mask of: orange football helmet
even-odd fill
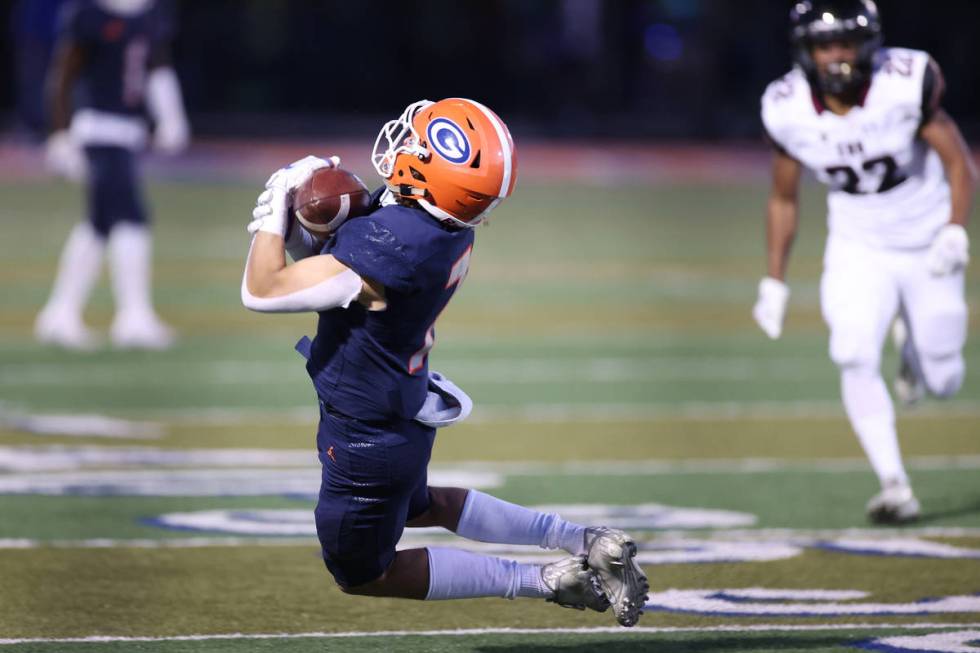
[[[415,201],[430,214],[440,220],[456,226],[473,227],[483,221],[495,206],[512,192],[516,180],[517,162],[513,140],[507,127],[495,113],[480,103],[465,98],[450,98],[435,102],[424,100],[409,105],[398,119],[387,122],[382,128],[375,143],[372,163],[390,191],[397,196]]]

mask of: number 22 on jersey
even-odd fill
[[[901,171],[893,157],[887,155],[866,161],[862,164],[860,172],[849,166],[832,166],[825,169],[827,174],[838,181],[840,190],[849,194],[878,193],[885,192],[897,186],[907,179],[906,175]],[[869,179],[872,186],[877,181],[875,190],[870,191],[859,188],[862,176]]]

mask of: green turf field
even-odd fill
[[[967,273],[971,316],[967,382],[957,399],[899,410],[901,442],[925,515],[907,529],[870,528],[862,509],[877,484],[845,422],[816,297],[824,229],[821,191],[806,188],[803,223],[789,276],[793,292],[784,338],[772,343],[757,330],[749,313],[763,265],[762,185],[615,186],[520,185],[479,234],[469,277],[439,322],[431,364],[465,388],[478,404],[470,421],[439,434],[432,469],[432,483],[463,484],[584,521],[614,523],[637,532],[652,588],[647,613],[633,631],[617,630],[610,615],[585,614],[525,600],[428,603],[347,597],[335,589],[319,558],[310,513],[317,484],[313,392],[293,343],[314,328],[310,316],[264,316],[246,312],[237,295],[256,184],[160,183],[150,189],[157,220],[156,297],[160,313],[180,330],[181,342],[172,352],[70,354],[38,347],[31,339],[31,324],[50,287],[58,252],[80,206],[75,188],[42,182],[0,183],[4,211],[0,244],[0,466],[0,652],[44,651],[538,651],[970,651],[980,638],[980,333],[980,265]],[[465,544],[473,549],[532,561],[554,558],[534,548]],[[104,331],[112,317],[109,287],[104,281],[87,318]],[[425,529],[405,535],[404,546],[463,542]],[[898,363],[889,348],[884,365],[889,378]]]

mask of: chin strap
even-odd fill
[[[437,207],[421,197],[415,200],[424,210],[437,219],[443,222],[459,228],[473,228],[483,221],[486,211],[476,219],[470,222],[465,222],[453,216],[444,210]]]

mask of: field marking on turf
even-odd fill
[[[67,643],[164,642],[171,641],[245,640],[362,638],[379,637],[457,637],[489,635],[612,634],[621,634],[627,636],[639,634],[696,633],[728,633],[835,631],[870,630],[922,630],[945,629],[968,630],[980,627],[980,623],[921,623],[913,624],[856,623],[852,624],[822,624],[802,625],[780,624],[726,625],[702,627],[657,627],[635,626],[631,628],[613,627],[561,628],[478,628],[473,629],[365,631],[288,633],[234,633],[203,635],[184,635],[147,637],[133,636],[93,636],[73,638],[0,638],[0,645]]]
[[[88,469],[118,468],[139,471],[160,467],[185,468],[295,468],[316,469],[319,464],[314,449],[169,449],[153,447],[108,447],[96,445],[22,445],[18,446],[0,446],[0,472],[61,472]],[[824,458],[799,460],[780,458],[719,458],[715,459],[685,460],[650,459],[629,461],[511,462],[463,461],[452,463],[433,463],[429,469],[437,473],[469,473],[511,476],[557,474],[618,476],[635,475],[729,473],[757,473],[791,471],[813,471],[833,473],[862,472],[869,468],[864,458]],[[971,470],[980,468],[980,455],[925,455],[906,458],[906,466],[919,471],[952,470]]]
[[[761,401],[747,400],[743,401],[702,401],[610,403],[606,402],[550,403],[535,402],[508,404],[477,403],[468,421],[474,423],[520,422],[530,423],[551,423],[573,421],[597,422],[672,419],[711,421],[742,419],[844,419],[844,409],[838,400],[807,400]],[[146,406],[143,419],[157,419],[174,424],[205,424],[235,426],[265,420],[270,423],[314,424],[318,413],[313,402],[274,411],[231,406],[202,409],[183,409],[165,410]],[[901,419],[917,418],[980,417],[980,406],[978,402],[965,399],[927,403],[899,413]]]
[[[527,507],[542,513],[559,513],[567,520],[579,523],[600,523],[614,528],[652,530],[661,528],[690,529],[727,528],[750,526],[756,523],[757,517],[750,513],[712,509],[678,507],[649,503],[628,506],[601,504],[563,504],[531,505]],[[308,508],[298,509],[240,509],[211,509],[167,513],[144,519],[143,523],[170,530],[216,532],[234,535],[274,536],[279,535],[315,535],[315,527]],[[447,534],[441,527],[410,530],[406,542],[415,542],[419,537]]]
[[[158,439],[165,435],[165,427],[159,423],[127,420],[95,414],[52,414],[40,415],[8,413],[0,408],[0,426],[13,430],[24,431],[38,435],[55,435],[85,437],[98,437],[128,439]]]
[[[438,367],[446,369],[472,383],[504,384],[539,383],[591,383],[694,380],[741,381],[763,378],[799,380],[803,376],[823,378],[825,370],[813,365],[815,357],[722,357],[642,356],[550,358],[517,357],[486,359],[440,359]],[[129,362],[19,363],[5,365],[0,372],[0,386],[114,386],[129,382],[169,385],[161,376],[174,373],[175,379],[192,377],[211,384],[250,385],[264,378],[306,378],[302,367],[290,359],[270,360],[154,361],[153,376],[148,378],[146,364]]]
[[[972,644],[980,643],[980,630],[960,630],[962,631],[935,633],[918,636],[904,636],[881,638],[855,643],[854,647],[868,650],[881,651],[888,653],[909,653],[915,651],[926,653],[942,652],[953,653],[976,653],[979,649]]]
[[[660,592],[650,592],[644,611],[705,615],[710,616],[756,616],[817,617],[871,615],[883,616],[916,615],[980,612],[980,595],[958,595],[931,597],[909,602],[891,603],[854,603],[853,599],[866,597],[868,593],[836,590],[792,590],[760,588],[670,589]]]
[[[58,472],[100,468],[137,468],[132,471],[163,467],[262,468],[318,468],[317,455],[313,449],[263,449],[259,448],[223,449],[169,449],[153,447],[108,447],[96,445],[22,445],[18,446],[0,446],[0,472]],[[511,476],[557,474],[620,476],[633,475],[727,473],[757,473],[806,470],[832,473],[866,471],[869,466],[864,458],[824,458],[799,460],[780,458],[719,458],[715,459],[685,460],[648,459],[627,461],[515,462],[462,461],[454,463],[433,463],[429,469],[439,473],[473,473]],[[980,468],[980,455],[925,455],[906,458],[906,466],[919,471],[952,470],[971,470]]]
[[[484,384],[584,384],[698,381],[724,382],[832,379],[836,376],[831,362],[822,355],[789,357],[747,356],[640,356],[563,357],[443,358],[432,365],[465,383]],[[0,370],[0,386],[25,387],[104,386],[113,387],[128,383],[158,386],[178,384],[183,378],[191,377],[211,385],[252,385],[260,380],[270,378],[306,380],[305,370],[291,359],[271,360],[157,360],[152,363],[152,377],[143,362],[85,362],[9,363]]]
[[[468,420],[470,424],[524,423],[531,424],[546,424],[572,422],[613,422],[666,420],[715,421],[781,419],[845,419],[840,401],[807,400],[761,401],[741,401],[703,401],[610,403],[602,402],[558,403],[477,404]],[[138,418],[137,423],[145,425],[161,421],[167,426],[216,426],[295,425],[314,426],[317,419],[317,408],[313,402],[274,410],[236,406],[215,406],[207,408],[185,408],[161,409],[157,406],[132,406],[120,412],[119,419]],[[900,413],[900,419],[980,418],[980,403],[965,399],[923,404]],[[78,414],[78,419],[83,420],[103,416]],[[26,410],[19,410],[17,419],[29,417]],[[11,422],[6,428],[15,428]]]
[[[677,542],[706,541],[756,542],[761,541],[779,541],[807,546],[817,541],[829,541],[851,539],[861,537],[882,542],[920,537],[943,538],[980,538],[980,528],[960,527],[920,527],[889,530],[879,529],[833,529],[811,530],[806,529],[702,530],[695,531],[671,529],[656,532],[651,539],[639,541],[669,545]],[[0,550],[12,549],[59,548],[198,548],[252,546],[317,546],[315,536],[242,537],[229,535],[162,539],[134,538],[128,539],[98,538],[71,540],[42,540],[26,538],[14,538],[0,539]],[[446,532],[445,537],[437,538],[427,529],[418,529],[418,536],[408,530],[402,543],[415,547],[462,542],[458,538]],[[465,545],[490,548],[497,546],[467,541]]]
[[[594,462],[572,461],[559,463],[539,462],[470,462],[446,463],[445,466],[460,470],[496,471],[510,476],[554,474],[618,476],[629,475],[742,473],[746,474],[791,471],[812,471],[833,473],[860,472],[869,470],[867,460],[863,458],[826,458],[797,460],[781,458],[721,458],[717,459],[683,460],[652,459],[631,461],[598,461]],[[920,471],[951,470],[971,470],[980,468],[980,455],[924,455],[905,458],[906,467]],[[429,468],[440,468],[443,463],[436,463]]]
[[[0,494],[11,495],[84,496],[149,496],[153,497],[174,496],[234,497],[249,496],[288,496],[311,499],[316,497],[321,481],[321,473],[317,464],[313,463],[301,468],[277,469],[273,468],[249,469],[230,468],[162,469],[87,470],[62,472],[55,474],[46,472],[11,474],[0,474]],[[428,470],[431,484],[454,487],[496,488],[503,485],[504,478],[498,473],[446,469]]]

